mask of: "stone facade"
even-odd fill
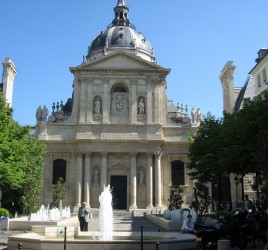
[[[120,47],[113,48],[111,52],[105,43],[105,51],[101,50],[96,58],[88,57],[81,65],[69,68],[74,76],[72,98],[65,104],[53,104],[51,115],[37,115],[36,136],[47,144],[47,153],[44,172],[45,182],[42,200],[43,204],[50,203],[52,198],[52,186],[58,177],[63,177],[67,184],[68,190],[68,196],[66,202],[76,210],[82,201],[86,201],[91,207],[99,208],[99,196],[106,186],[110,185],[113,190],[114,208],[119,209],[128,209],[163,208],[168,205],[169,189],[171,184],[180,184],[184,189],[184,205],[190,204],[192,196],[192,182],[187,175],[186,167],[188,148],[188,138],[196,132],[198,121],[189,118],[183,107],[176,108],[166,97],[166,90],[167,86],[166,77],[171,71],[158,65],[153,61],[138,55],[136,49]],[[36,113],[41,114],[42,110],[41,105]],[[66,109],[70,103],[72,109]]]
[[[11,108],[12,104],[13,92],[14,80],[17,72],[15,66],[15,65],[12,60],[11,60],[8,56],[2,64],[3,66],[3,78],[2,76],[3,81],[4,82],[0,83],[0,89],[3,93],[3,95],[6,100],[6,101],[10,106]]]

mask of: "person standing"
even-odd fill
[[[88,219],[87,219],[89,215],[89,211],[87,207],[85,206],[87,206],[86,202],[83,202],[81,207],[79,207],[78,213],[78,217],[80,224],[80,231],[88,231]]]

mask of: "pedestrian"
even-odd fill
[[[80,231],[88,231],[88,225],[89,211],[87,207],[86,208],[87,204],[86,202],[83,202],[81,207],[79,207],[78,213],[78,217],[80,224]]]
[[[192,220],[192,215],[189,214],[185,220],[184,220],[181,230],[182,233],[189,233],[194,234],[194,224]]]

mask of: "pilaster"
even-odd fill
[[[156,155],[156,170],[155,172],[156,176],[155,180],[156,179],[155,191],[156,197],[156,207],[161,208],[162,206],[162,184],[161,167],[161,156],[162,156],[161,152],[157,152]]]
[[[152,109],[153,103],[152,86],[151,78],[148,78],[147,81],[147,107],[146,105],[147,109],[147,122],[148,124],[152,124],[153,108]]]
[[[137,123],[137,94],[136,96],[137,90],[137,81],[138,80],[134,79],[129,80],[131,81],[131,108],[130,112],[131,116],[131,123],[133,124]]]
[[[93,104],[93,95],[92,90],[93,92],[93,86],[94,78],[92,77],[93,78],[88,78],[87,81],[87,90],[86,107],[86,123],[92,123]]]
[[[160,94],[159,79],[157,78],[155,78],[151,81],[153,82],[154,94],[154,122],[155,124],[159,124],[160,122]]]
[[[86,78],[80,78],[80,108],[79,123],[85,123],[85,104],[86,88]]]
[[[101,153],[102,157],[102,163],[101,178],[101,192],[104,191],[104,190],[107,185],[107,169],[108,165],[107,164],[108,156],[108,152],[103,152]]]
[[[110,107],[109,102],[110,104],[109,99],[110,101],[109,94],[109,83],[110,79],[108,78],[103,78],[103,122],[104,124],[108,124],[109,122],[109,111]]]
[[[152,208],[153,206],[153,163],[152,159],[153,155],[152,153],[148,153],[148,157],[147,174],[147,208]]]
[[[85,177],[84,188],[85,196],[85,200],[87,203],[90,208],[90,192],[91,176],[90,177],[91,169],[91,157],[92,153],[91,152],[87,152],[86,154],[85,171]]]
[[[76,157],[77,167],[76,165],[77,170],[76,185],[76,206],[80,206],[81,204],[81,203],[82,185],[82,158],[83,154],[81,152],[77,152]]]
[[[131,181],[130,179],[131,184],[130,201],[130,209],[136,209],[137,207],[136,203],[137,189],[137,168],[136,164],[137,158],[137,154],[136,152],[132,152],[130,156],[131,156]]]

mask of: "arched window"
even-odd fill
[[[112,88],[112,92],[124,92],[122,93],[128,92],[126,88],[124,86],[120,85],[117,85]]]
[[[172,181],[172,185],[185,185],[185,177],[184,164],[183,162],[179,160],[176,160],[171,162]]]
[[[66,183],[66,160],[60,159],[56,159],[58,160],[54,160],[53,165],[53,173],[52,184],[57,184],[57,180],[58,182],[59,178],[62,178]]]

